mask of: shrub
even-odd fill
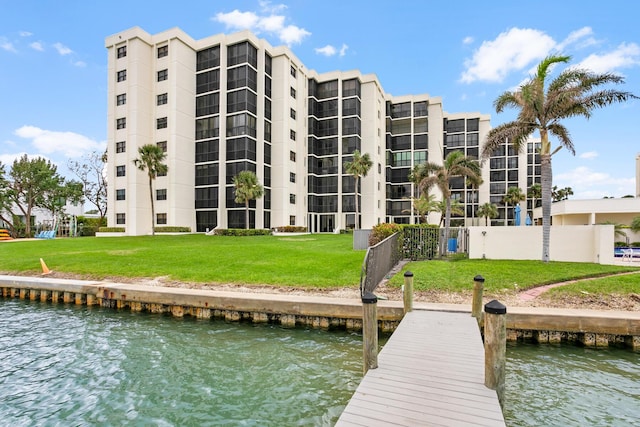
[[[191,232],[191,228],[189,227],[177,226],[163,226],[159,227],[154,227],[154,231],[156,232],[163,233],[187,233]]]
[[[629,246],[632,247],[640,247],[640,242],[631,242]]]
[[[101,232],[125,232],[125,227],[99,227],[98,231]]]
[[[303,226],[296,226],[287,225],[283,226],[275,227],[274,230],[275,232],[286,233],[303,233],[307,232],[307,228]]]
[[[215,235],[226,236],[254,236],[267,235],[271,235],[271,230],[265,229],[215,229]]]
[[[402,227],[403,231],[403,241],[404,257],[413,260],[433,259],[437,255],[439,239],[439,226],[434,224],[422,224],[418,225],[405,225]]]
[[[371,232],[369,236],[369,246],[373,246],[387,238],[397,232],[401,231],[401,227],[399,224],[391,223],[381,223],[373,227]]]

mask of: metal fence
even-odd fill
[[[382,280],[402,258],[402,233],[396,233],[375,245],[368,248],[363,263],[361,271],[360,286],[361,296],[367,293],[372,293]]]

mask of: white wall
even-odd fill
[[[469,259],[476,259],[486,258],[491,259],[542,260],[542,226],[502,226],[500,227],[469,227]],[[614,264],[614,225],[592,225],[590,226],[552,226],[550,237],[550,261],[587,262],[606,264]]]

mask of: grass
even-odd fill
[[[365,251],[353,251],[351,235],[317,235],[291,236],[268,236],[238,237],[200,235],[62,239],[0,243],[0,273],[5,274],[28,274],[39,275],[41,271],[39,259],[43,258],[51,270],[78,275],[97,280],[113,277],[150,278],[166,276],[169,280],[204,283],[226,283],[319,288],[357,287]],[[434,261],[412,262],[406,265],[402,272],[391,279],[390,285],[400,287],[403,282],[403,272],[410,269],[414,274],[414,288],[418,291],[432,290],[454,292],[471,291],[476,274],[485,277],[485,292],[513,292],[551,283],[639,270],[634,267],[579,263],[501,260],[475,260],[461,259],[453,261]],[[640,293],[640,274],[599,279],[566,286],[552,291],[597,294],[619,293],[623,294]]]
[[[561,287],[551,289],[547,291],[550,298],[555,298],[569,295],[580,296],[585,295],[612,294],[623,295],[640,294],[640,274],[633,274],[631,275],[624,275],[612,277],[606,277],[593,280],[583,281],[566,285]]]
[[[366,251],[352,251],[352,235],[314,235],[283,237],[264,236],[238,237],[193,235],[179,236],[153,236],[61,239],[4,243],[0,245],[0,270],[7,274],[23,273],[41,274],[39,258],[44,259],[49,268],[57,272],[79,274],[95,279],[117,276],[148,278],[167,276],[170,280],[207,283],[265,284],[272,285],[312,287],[335,287],[358,286],[361,266]]]
[[[638,271],[638,268],[587,263],[555,262],[544,263],[540,261],[498,260],[466,260],[442,261],[412,262],[404,267],[402,273],[408,270],[414,274],[414,290],[431,290],[457,292],[472,290],[474,277],[479,274],[485,278],[484,287],[485,291],[493,293],[498,292],[525,290],[537,286],[584,278],[595,277],[629,271]],[[613,289],[627,293],[631,292],[640,293],[640,275],[631,275],[629,286],[617,286],[618,278],[610,278],[599,287],[600,279],[589,282],[596,288],[600,288],[599,292],[613,292]],[[398,274],[389,282],[393,286],[401,286],[404,280],[403,274]]]

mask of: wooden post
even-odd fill
[[[485,314],[484,340],[485,354],[485,386],[491,389],[496,390],[500,404],[504,406],[505,375],[506,353],[506,307],[497,300],[493,300],[484,306]]]
[[[410,270],[404,273],[403,299],[404,307],[404,313],[411,312],[413,307],[413,274]]]
[[[376,369],[378,366],[378,362],[377,358],[378,354],[378,337],[377,314],[377,298],[372,292],[367,292],[362,296],[363,310],[363,374],[366,374],[369,369]]]
[[[482,308],[483,292],[484,283],[485,279],[480,275],[474,277],[473,297],[472,304],[472,311],[471,316],[477,319],[479,325],[481,325],[483,316]]]

